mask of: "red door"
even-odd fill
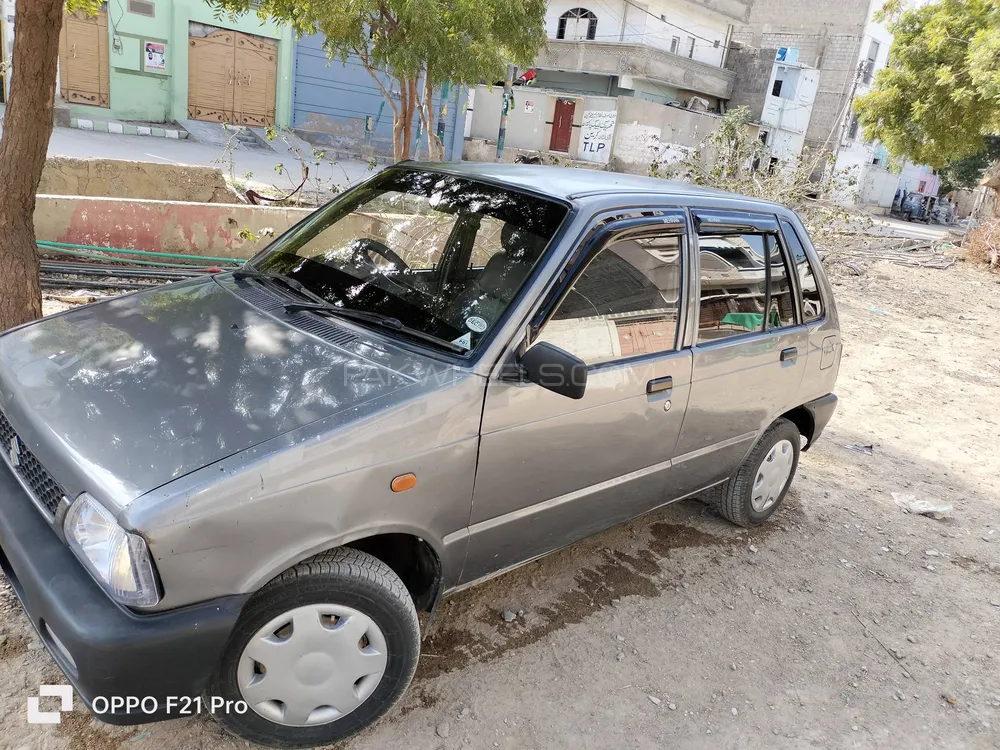
[[[550,145],[550,151],[568,152],[570,148],[576,100],[560,98],[556,100],[551,134]]]

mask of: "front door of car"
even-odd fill
[[[564,285],[549,298],[533,320],[534,342],[547,341],[583,359],[589,367],[584,397],[576,401],[533,384],[502,379],[502,366],[487,388],[470,530],[469,552],[462,580],[467,582],[546,553],[642,513],[671,499],[669,463],[681,427],[689,392],[692,353],[680,349],[685,318],[682,294],[685,279],[686,215],[673,211],[644,219],[633,219],[604,227],[566,271]]]
[[[775,216],[723,211],[694,211],[697,230],[700,301],[696,343],[693,349],[692,389],[687,417],[675,451],[674,470],[682,494],[694,493],[731,476],[759,433],[778,415],[799,405],[798,397],[809,348],[809,331],[801,322],[802,316],[786,250],[781,243]]]

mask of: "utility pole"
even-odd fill
[[[495,162],[500,162],[502,157],[504,146],[508,113],[512,96],[512,85],[515,69],[515,65],[509,64],[507,70],[504,86],[502,106],[498,136]]]

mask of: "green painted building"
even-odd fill
[[[290,28],[259,19],[256,15],[246,14],[233,21],[200,0],[123,0],[108,4],[97,17],[67,16],[61,38],[59,96],[69,104],[72,117],[98,120],[107,119],[159,123],[192,119],[239,124],[288,126],[290,113],[294,36]]]

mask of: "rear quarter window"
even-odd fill
[[[780,223],[787,247],[791,252],[798,276],[803,302],[804,322],[810,322],[822,318],[824,314],[824,308],[822,298],[819,291],[817,277],[806,253],[805,248],[797,232],[791,223],[786,220],[782,219]]]

